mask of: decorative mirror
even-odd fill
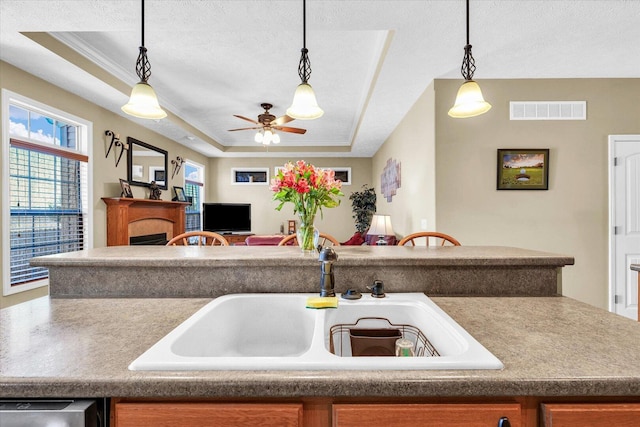
[[[132,185],[149,187],[152,181],[156,182],[160,189],[167,190],[168,178],[167,174],[168,168],[168,152],[138,140],[131,137],[127,137],[127,141],[129,146],[128,153],[128,182]]]

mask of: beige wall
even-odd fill
[[[106,205],[102,202],[101,197],[114,197],[120,194],[119,178],[127,179],[127,168],[126,153],[116,169],[113,148],[107,159],[105,156],[107,147],[104,132],[108,129],[120,135],[121,140],[126,141],[126,137],[130,136],[168,151],[169,161],[178,155],[205,165],[207,158],[179,144],[116,114],[112,113],[81,98],[22,71],[0,60],[0,87],[92,122],[93,128],[93,247],[106,246]],[[31,291],[24,292],[5,297],[0,296],[0,308],[28,299],[48,294],[45,287]],[[169,190],[163,190],[161,199],[168,200],[172,199],[171,186],[183,186],[183,178],[181,174],[173,179],[169,179]],[[148,198],[148,189],[143,187],[132,187],[134,197]],[[1,246],[4,239],[0,239]]]
[[[372,166],[373,176],[372,180],[377,194],[377,213],[390,215],[394,231],[398,237],[422,230],[422,220],[427,219],[427,230],[436,230],[435,199],[435,174],[436,170],[434,110],[435,96],[433,82],[416,102],[410,111],[374,156]],[[389,203],[381,192],[381,176],[388,159],[393,159],[401,163],[401,185]]]
[[[298,218],[293,213],[293,205],[289,203],[285,204],[280,212],[275,210],[279,203],[272,200],[273,194],[269,189],[269,185],[231,185],[231,168],[269,168],[269,178],[273,177],[275,166],[283,166],[286,162],[300,160],[300,158],[264,158],[210,158],[207,166],[210,178],[206,185],[206,202],[243,202],[252,204],[252,232],[256,234],[278,234],[281,226],[284,222],[286,232],[287,220]],[[343,186],[344,197],[342,197],[340,206],[330,209],[324,209],[322,218],[318,213],[315,223],[320,231],[333,235],[340,241],[345,241],[356,232],[349,197],[352,192],[361,190],[363,184],[371,184],[371,158],[303,158],[307,162],[319,167],[351,167],[352,173],[352,185]]]
[[[640,79],[586,79],[550,80],[489,80],[480,82],[483,92],[493,107],[487,114],[469,119],[451,119],[447,114],[461,82],[452,80],[436,80],[436,94],[437,188],[436,209],[439,228],[453,235],[466,245],[494,245],[515,246],[567,254],[575,257],[575,266],[565,268],[563,272],[563,294],[603,308],[608,306],[608,139],[609,134],[640,134]],[[549,191],[496,191],[497,148],[550,148]],[[587,100],[587,121],[509,121],[509,103],[513,100],[566,101]]]
[[[472,119],[454,120],[446,115],[460,83],[456,80],[438,80],[431,84],[373,158],[305,158],[316,166],[351,167],[353,185],[344,187],[341,207],[324,211],[324,219],[317,219],[318,227],[344,241],[355,232],[349,195],[366,184],[374,185],[378,195],[378,213],[391,215],[395,234],[402,236],[422,228],[421,219],[427,219],[427,229],[442,231],[453,235],[466,245],[500,245],[524,247],[567,254],[576,257],[576,265],[563,269],[564,294],[603,308],[607,308],[608,264],[608,227],[607,136],[611,134],[640,134],[640,79],[578,79],[574,80],[489,80],[481,82],[484,94],[494,107],[489,113]],[[268,186],[231,186],[231,167],[267,167],[272,176],[274,168],[296,158],[207,158],[151,131],[0,61],[0,86],[25,96],[93,122],[94,127],[93,160],[94,247],[106,245],[106,209],[100,197],[120,194],[118,178],[126,178],[126,160],[116,168],[113,153],[106,160],[104,131],[109,128],[124,137],[129,136],[168,150],[170,160],[178,155],[206,166],[206,202],[252,202],[253,232],[259,234],[278,233],[282,223],[295,218],[289,204],[277,213]],[[496,148],[550,148],[550,187],[548,191],[496,191]],[[587,121],[508,121],[509,100],[587,100],[588,116]],[[391,203],[381,195],[380,178],[387,159],[394,159],[402,164],[402,183]],[[41,289],[0,299],[0,308],[47,293]],[[134,197],[147,197],[147,189],[133,187]],[[182,177],[175,177],[168,186],[183,186]],[[170,200],[170,191],[163,191],[162,199]]]

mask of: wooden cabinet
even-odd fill
[[[545,427],[608,427],[612,426],[619,427],[636,427],[640,425],[640,403],[558,403],[554,404],[542,404],[541,406],[543,419],[541,425]]]
[[[230,245],[241,244],[241,245],[245,243],[246,238],[253,235],[248,233],[246,234],[227,234],[223,235]]]
[[[400,399],[376,397],[358,401],[349,400],[336,402],[334,398],[309,398],[294,402],[268,401],[257,399],[241,402],[206,400],[196,401],[112,399],[111,427],[207,427],[211,426],[242,427],[260,426],[265,427],[431,427],[435,426],[458,427],[604,427],[640,427],[640,403],[637,398],[625,403],[607,398],[594,398],[581,401],[543,397],[531,397],[492,399],[488,398],[434,400]],[[500,423],[505,417],[509,422]]]
[[[289,404],[283,403],[264,404],[254,403],[214,403],[204,402],[200,403],[182,402],[120,402],[115,404],[114,419],[113,427],[209,427],[214,426],[237,427],[295,427],[302,426],[302,404],[296,403]]]
[[[502,417],[507,417],[511,427],[518,427],[522,425],[521,405],[517,403],[494,404],[470,403],[453,404],[341,404],[333,405],[333,427],[340,427],[385,427],[389,426],[400,427],[440,426],[455,427],[498,427]]]

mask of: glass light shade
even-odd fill
[[[264,145],[268,145],[272,142],[273,138],[273,133],[271,132],[272,131],[268,129],[264,131],[263,143]]]
[[[128,103],[121,108],[123,112],[132,116],[140,118],[153,119],[160,119],[164,118],[168,115],[160,106],[154,90],[148,83],[141,81],[134,86]]]
[[[477,116],[483,114],[491,109],[491,105],[484,100],[480,87],[474,80],[467,80],[461,86],[458,91],[454,106],[449,110],[448,115],[455,118],[465,118]]]
[[[263,139],[263,135],[262,132],[258,131],[255,135],[254,137],[254,141],[257,143],[262,143]]]
[[[280,137],[277,133],[273,133],[272,140],[273,143],[275,144],[279,144],[280,142]]]
[[[310,120],[320,118],[325,112],[318,106],[314,91],[308,83],[301,83],[296,89],[292,104],[286,111],[286,115],[292,118],[302,120]]]

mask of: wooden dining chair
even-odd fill
[[[333,246],[340,246],[339,241],[332,236],[328,234],[320,232],[319,235],[319,240],[318,244],[324,247],[328,242]],[[290,234],[282,239],[278,244],[278,246],[293,245],[297,245],[297,238],[296,234]]]
[[[410,246],[416,246],[415,241],[424,238],[426,241],[426,246],[461,246],[460,242],[453,237],[443,233],[435,232],[428,232],[418,232],[408,235],[402,239],[398,242],[398,246],[404,246],[410,243]],[[433,245],[431,244],[432,240],[435,244]]]
[[[229,246],[228,241],[221,235],[215,232],[203,231],[194,231],[183,233],[172,238],[165,246],[187,246],[191,245],[204,246]]]

